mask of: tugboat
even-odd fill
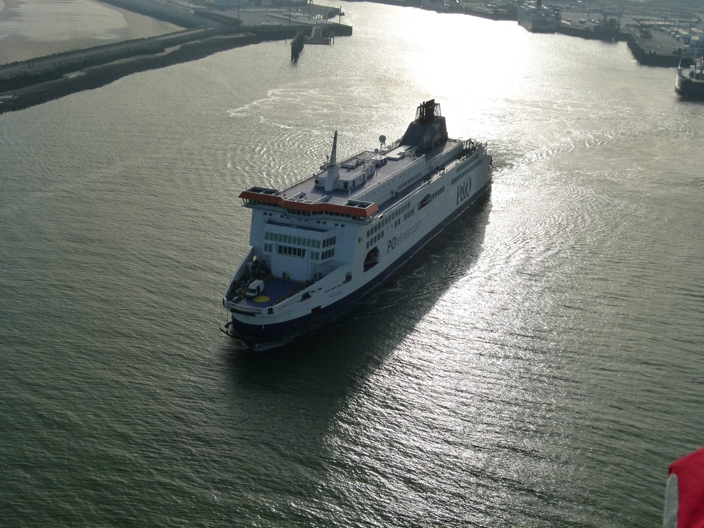
[[[389,144],[383,135],[379,137],[379,148],[361,152],[341,162],[337,161],[338,132],[334,133],[331,154],[317,173],[284,190],[253,186],[239,194],[244,206],[252,210],[250,237],[251,248],[238,267],[223,296],[223,305],[230,319],[220,330],[250,345],[265,342],[275,343],[304,332],[342,313],[351,305],[375,289],[486,193],[492,183],[492,159],[483,143],[472,140],[449,139],[439,103],[430,100],[420,104],[403,137]]]

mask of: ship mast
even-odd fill
[[[325,191],[329,192],[334,190],[335,181],[339,178],[339,173],[336,162],[337,138],[339,132],[335,131],[333,141],[332,149],[330,157],[328,162],[327,169],[327,174],[326,178]]]

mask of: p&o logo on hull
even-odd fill
[[[468,179],[467,181],[459,185],[458,185],[457,189],[456,206],[463,202],[470,197],[471,191],[471,179]]]

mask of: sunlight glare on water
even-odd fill
[[[201,60],[129,76],[104,87],[0,117],[0,392],[1,518],[6,524],[158,526],[583,526],[654,526],[659,523],[667,464],[699,446],[704,435],[701,390],[704,281],[701,177],[704,105],[681,102],[673,92],[673,70],[638,66],[624,43],[605,43],[529,33],[516,24],[377,4],[342,2],[354,35],[329,46],[308,46],[297,64],[290,64],[288,43],[269,42],[216,54]],[[330,152],[331,136],[339,130],[339,159],[401,135],[421,100],[439,101],[451,136],[486,141],[495,165],[490,195],[436,239],[400,274],[338,321],[283,346],[259,352],[243,350],[217,329],[227,318],[220,301],[228,280],[248,250],[250,213],[236,196],[254,184],[281,189],[311,175]]]

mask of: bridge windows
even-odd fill
[[[277,248],[279,254],[286,255],[290,255],[302,258],[306,257],[305,256],[305,249],[290,246],[278,245]]]
[[[317,248],[321,248],[321,241],[304,237],[293,236],[279,233],[265,232],[264,240],[270,240],[274,242],[280,242],[286,244],[297,245],[305,247]]]

